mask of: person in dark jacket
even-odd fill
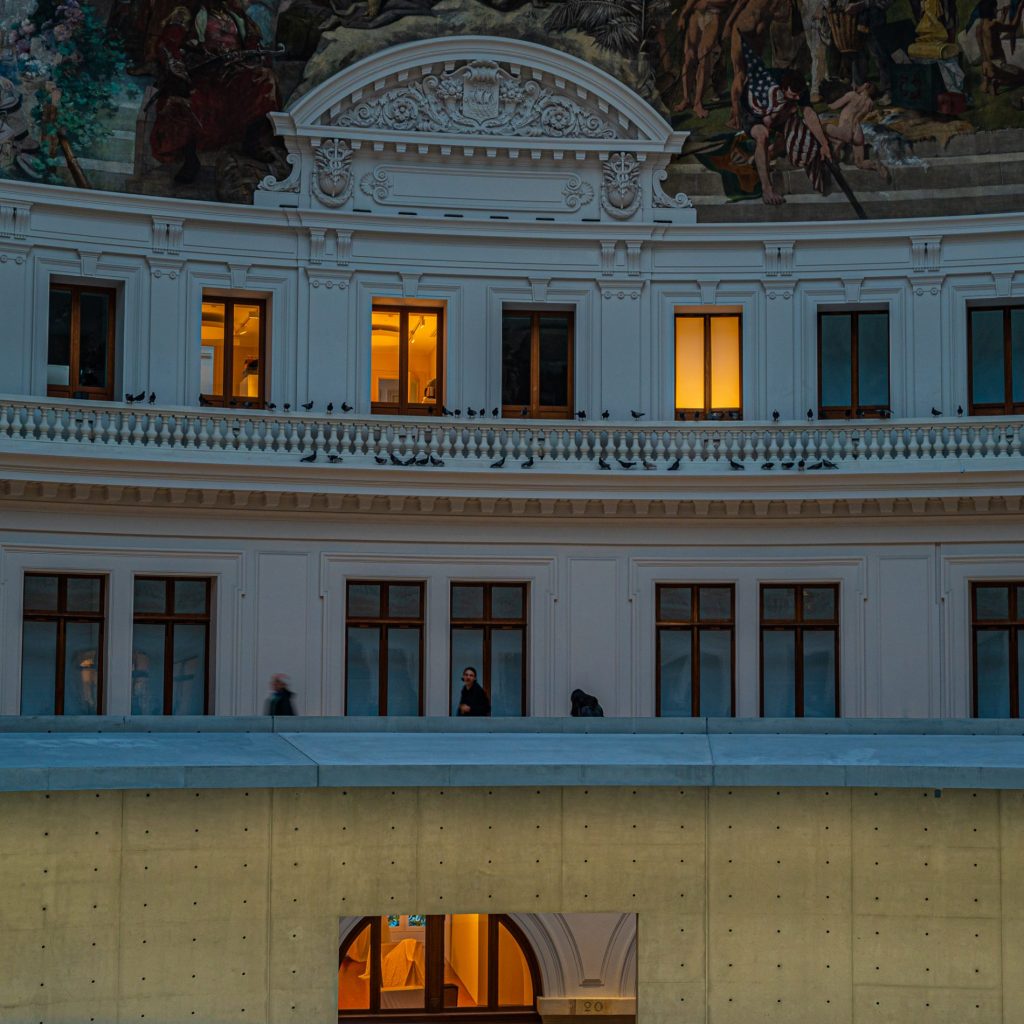
[[[292,716],[296,715],[292,702],[293,692],[288,689],[288,677],[281,674],[276,674],[272,677],[270,685],[272,693],[267,703],[267,714],[274,716]]]
[[[472,667],[467,667],[463,670],[462,677],[463,686],[460,695],[458,707],[458,716],[486,717],[491,715],[491,705],[488,696],[477,680],[477,670]]]
[[[595,696],[588,694],[580,689],[575,689],[571,694],[571,717],[604,717],[603,709]]]

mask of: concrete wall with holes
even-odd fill
[[[1024,792],[788,789],[548,789],[155,791],[4,794],[0,799],[0,927],[5,938],[2,1016],[6,1024],[293,1022],[323,1024],[335,1020],[339,918],[387,912],[635,912],[638,916],[638,1024],[803,1024],[1021,1024],[1024,1020]]]

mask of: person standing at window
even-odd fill
[[[458,710],[459,716],[488,717],[491,713],[491,705],[488,696],[477,680],[477,670],[472,667],[466,667],[462,674],[463,686],[460,695]]]

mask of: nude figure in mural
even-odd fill
[[[738,0],[725,25],[724,34],[729,40],[733,79],[730,92],[731,115],[727,125],[732,128],[741,128],[741,105],[747,82],[747,68],[743,51],[744,43],[759,56],[762,52],[773,22],[781,18],[788,18],[791,0]]]
[[[863,121],[875,108],[874,98],[877,93],[876,87],[871,82],[865,82],[845,92],[829,103],[829,109],[839,112],[839,122],[827,124],[824,129],[830,139],[851,146],[854,162],[859,169],[875,171],[887,181],[891,178],[889,171],[885,165],[874,160],[869,160],[866,155],[866,142],[861,126]]]
[[[975,35],[981,57],[982,91],[996,95],[1001,85],[1012,88],[1024,84],[1024,70],[1006,61],[1003,45],[1003,39],[1015,40],[1021,28],[1021,18],[1024,13],[1024,2],[1018,4],[1015,16],[1012,21],[998,19],[997,0],[981,0],[976,9],[977,21]]]
[[[689,0],[679,12],[678,21],[680,31],[684,33],[684,51],[682,73],[682,95],[676,108],[679,112],[691,106],[697,118],[705,118],[709,115],[702,101],[707,84],[715,65],[721,56],[723,22],[733,0]]]

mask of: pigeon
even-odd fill
[[[394,465],[400,466],[404,466],[407,464],[400,459],[399,459],[393,452],[389,453],[390,462]]]
[[[823,464],[820,460],[806,465],[804,468],[809,471],[819,470],[823,468]]]
[[[741,417],[740,411],[733,410],[728,412],[728,418],[731,420],[739,420]]]
[[[644,459],[643,462],[643,467],[645,470],[652,471],[657,469],[656,464],[650,460]]]
[[[272,411],[277,409],[277,405],[274,403],[268,403],[266,406],[267,409]]]
[[[457,409],[453,412],[455,416],[461,416],[461,409]]]
[[[328,461],[333,464],[341,463],[343,460],[341,456],[336,454],[332,454],[328,456]]]
[[[879,416],[883,419],[889,419],[892,415],[892,411],[889,409],[882,409]]]
[[[723,414],[717,411],[713,411],[708,414],[707,419],[716,421],[723,419]]]
[[[834,469],[838,468],[836,464],[827,458],[822,457],[822,462],[824,467],[828,469]]]
[[[681,463],[681,457],[677,457],[667,468],[667,471],[675,471],[679,470]]]
[[[251,401],[246,401],[242,403],[242,408],[249,409],[254,408],[256,404]]]
[[[499,411],[498,407],[494,407],[491,411],[492,418],[499,418]]]
[[[466,413],[468,417],[472,418],[476,416],[476,410],[470,407],[467,407]]]
[[[291,407],[290,403],[284,403],[283,408],[283,410],[287,412],[291,409]]]
[[[379,465],[385,465],[388,463],[388,459],[382,457],[376,454],[374,457],[375,462]]]
[[[534,463],[534,457],[531,455],[522,463],[520,468],[524,469],[528,469],[533,467]]]
[[[449,409],[443,405],[442,408],[442,415],[449,416],[453,415],[453,411]]]
[[[528,407],[522,407],[520,412],[520,416],[524,418],[528,416],[529,412]]]
[[[780,412],[776,409],[772,411],[772,418],[773,422],[778,422],[780,418]]]
[[[239,404],[238,403],[236,399],[231,399],[228,403],[229,407],[235,407]]]
[[[793,461],[785,461],[780,463],[781,467],[788,470],[793,468],[795,464]]]
[[[129,393],[125,393],[124,400],[127,404],[133,404],[135,400],[134,396]]]
[[[346,402],[342,402],[341,407],[341,411],[346,413],[353,410],[354,407],[350,405]]]
[[[309,412],[313,407],[314,403],[311,401],[302,404],[301,408]]]
[[[693,419],[696,421],[700,419],[701,415],[701,414],[700,410],[695,410],[693,413]]]
[[[149,405],[155,404],[156,400],[156,392],[150,392],[148,400]]]
[[[761,464],[761,469],[765,471],[770,471],[774,469],[776,465],[772,462],[768,461]]]
[[[934,416],[942,416],[942,411],[933,406],[931,409],[931,414]]]
[[[576,412],[576,418],[580,420],[584,420],[587,418],[587,414],[585,410],[580,410]]]
[[[507,453],[502,455],[500,459],[490,464],[490,469],[500,469],[504,467],[507,457]]]
[[[958,417],[963,415],[963,409],[962,405],[958,405],[957,409],[957,413]]]
[[[605,409],[601,414],[601,418],[605,420],[609,419],[610,415],[610,414],[609,410]]]
[[[603,456],[599,456],[598,461],[599,468],[606,471],[610,471],[612,467],[610,465]]]
[[[427,453],[423,453],[419,456],[414,458],[412,461],[416,466],[425,466],[429,464],[429,457]]]
[[[631,415],[634,420],[639,420],[645,416],[645,412],[641,411],[631,410]]]
[[[616,458],[616,460],[623,469],[628,470],[632,468],[636,465],[635,461],[624,460],[620,458]]]
[[[334,411],[334,407],[333,402],[329,402],[326,407],[326,412],[331,415]]]
[[[798,471],[803,471],[805,468],[805,460],[801,459],[796,463],[796,467]]]
[[[311,454],[300,459],[301,462],[308,463],[312,463],[316,461],[317,457],[317,452],[315,448]]]
[[[210,405],[210,403],[205,399],[203,395],[199,395],[199,404],[202,408]]]
[[[144,400],[147,395],[144,389],[136,395],[133,395],[126,393],[125,397],[125,401],[130,404]]]
[[[746,467],[744,465],[733,458],[730,457],[729,464],[732,470],[737,471],[744,471]]]
[[[436,455],[432,454],[429,457],[429,464],[435,467],[440,467],[445,465],[444,461],[439,458]]]
[[[813,408],[808,408],[806,415],[808,420],[813,420],[814,416]]]

